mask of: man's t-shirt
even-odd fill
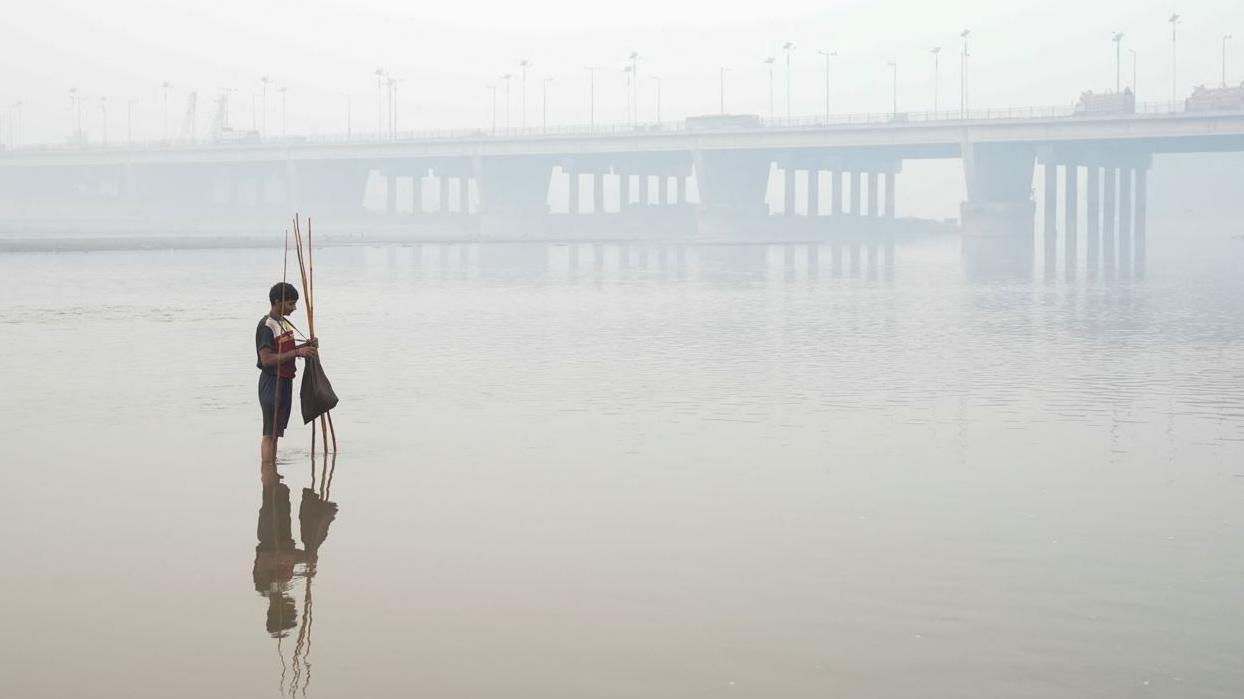
[[[287,378],[294,378],[296,371],[296,365],[292,358],[274,367],[265,367],[259,359],[259,352],[264,347],[268,347],[278,354],[294,351],[295,343],[292,326],[284,318],[279,321],[266,314],[259,322],[256,332],[257,367],[265,374]]]

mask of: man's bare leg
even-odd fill
[[[266,435],[261,438],[261,463],[266,464],[275,464],[277,448],[277,442],[278,438],[270,435]]]

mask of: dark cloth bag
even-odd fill
[[[317,356],[305,357],[300,392],[301,413],[304,420],[304,424],[309,423],[325,413],[335,408],[339,401],[329,381]]]

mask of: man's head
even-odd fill
[[[269,298],[273,311],[278,313],[282,316],[287,316],[293,313],[296,309],[296,304],[299,298],[298,290],[291,284],[285,282],[281,282],[276,284],[270,289]]]

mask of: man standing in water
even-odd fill
[[[292,403],[292,380],[296,374],[295,357],[307,358],[317,355],[318,340],[313,337],[301,346],[295,346],[293,325],[285,318],[295,311],[299,295],[295,287],[284,281],[273,286],[269,291],[270,312],[260,320],[256,330],[257,367],[261,370],[258,387],[258,392],[263,418],[263,436],[261,442],[261,461],[270,465],[275,462],[278,438],[282,436],[289,419]]]

